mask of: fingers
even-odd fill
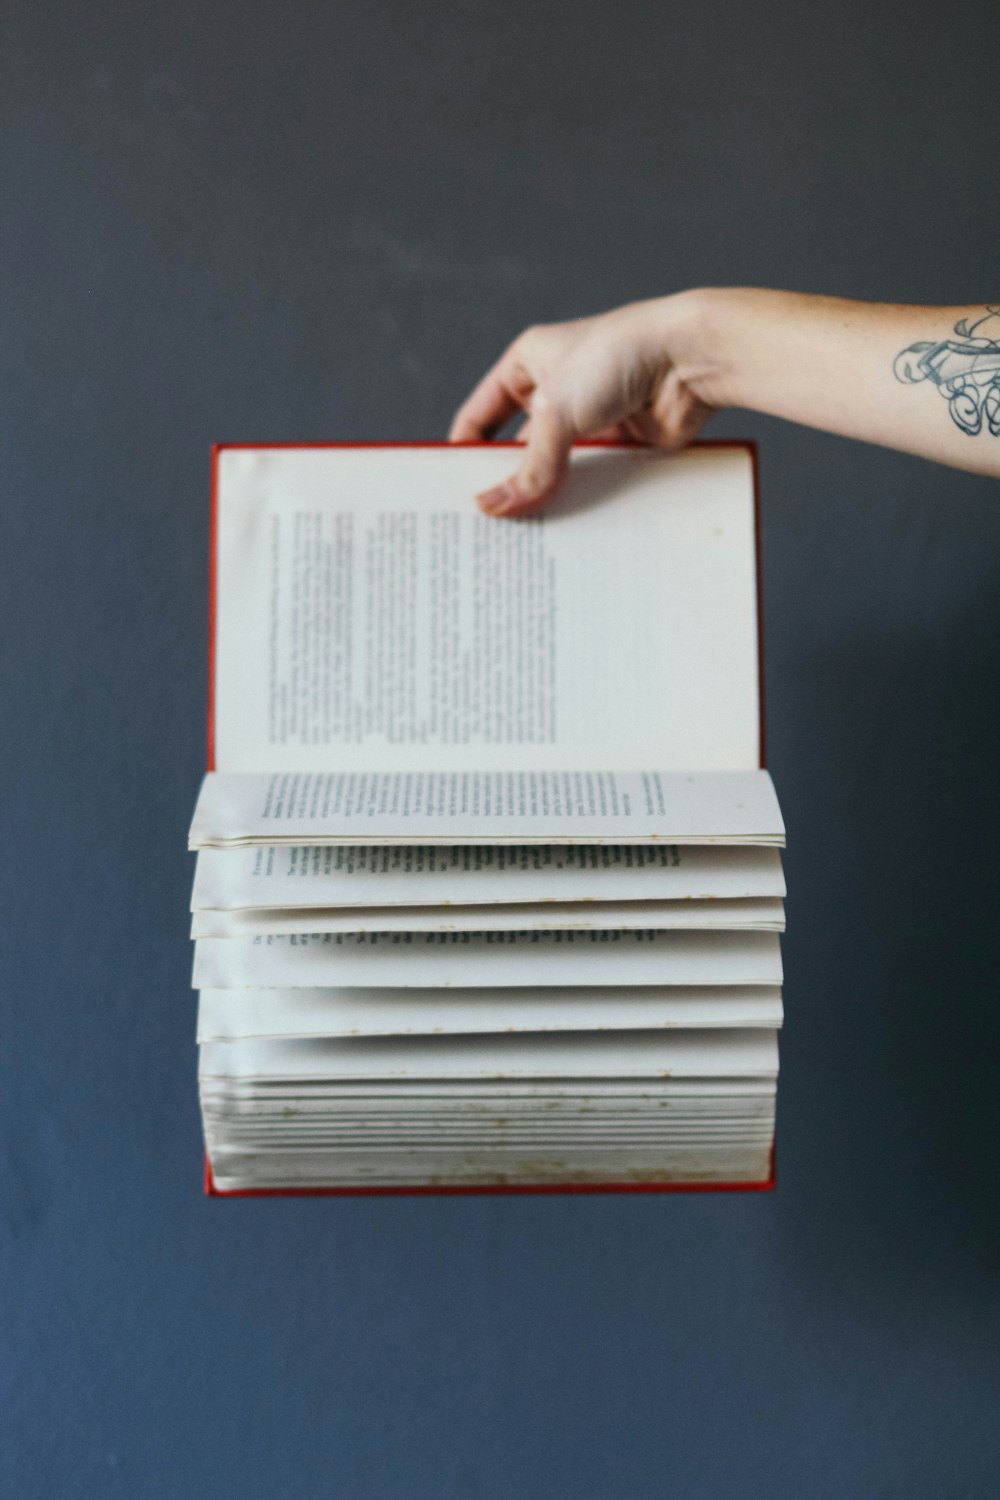
[[[587,440],[595,442],[626,443],[647,442],[647,438],[640,438],[629,420],[625,419],[614,424],[586,434]]]
[[[575,434],[572,425],[557,408],[537,398],[532,405],[526,445],[520,467],[511,478],[477,497],[481,510],[494,516],[515,517],[531,514],[545,506],[557,490],[565,475]]]
[[[534,384],[533,379],[517,358],[517,344],[510,347],[496,364],[490,369],[456,413],[449,434],[450,442],[474,442],[488,438],[528,404]]]
[[[449,441],[457,443],[478,441],[488,438],[521,409],[519,402],[504,384],[495,371],[491,371],[480,383],[455,415],[449,433]]]

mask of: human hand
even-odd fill
[[[487,439],[520,410],[527,414],[521,464],[509,480],[478,497],[482,509],[493,515],[520,516],[539,510],[553,497],[566,471],[572,442],[585,437],[632,440],[678,449],[693,439],[715,411],[734,405],[1000,478],[1000,438],[997,434],[996,304],[926,307],[876,303],[758,288],[710,288],[628,305],[600,316],[528,329],[513,343],[456,414],[449,437],[456,443]]]
[[[676,450],[691,441],[715,412],[713,372],[701,349],[702,293],[690,292],[628,305],[607,313],[569,322],[529,328],[514,341],[457,412],[448,438],[455,443],[486,440],[520,410],[528,415],[520,436],[527,442],[519,468],[508,480],[478,496],[479,507],[491,515],[514,517],[537,512],[554,496],[566,472],[572,443],[582,437],[638,441]]]

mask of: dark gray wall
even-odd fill
[[[213,439],[434,438],[475,376],[519,327],[694,283],[762,283],[896,300],[975,301],[1000,294],[997,64],[1000,12],[994,3],[548,4],[65,4],[8,2],[0,56],[0,495],[3,849],[0,1490],[29,1497],[629,1497],[982,1497],[995,1492],[997,1429],[997,785],[1000,499],[996,484],[737,413],[716,430],[761,440],[771,761],[789,822],[788,1022],[782,1052],[779,1188],[775,1196],[213,1202],[202,1199],[188,946],[186,826],[203,761],[208,445]]]

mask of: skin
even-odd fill
[[[594,317],[530,328],[520,335],[482,379],[454,417],[449,439],[457,443],[487,440],[515,415],[526,413],[521,464],[507,481],[477,497],[484,512],[505,517],[527,516],[543,508],[560,489],[574,440],[597,437],[644,442],[670,449],[683,448],[724,407],[739,406],[1000,478],[1000,440],[984,415],[982,429],[974,434],[958,426],[932,365],[929,378],[918,362],[924,348],[991,345],[1000,336],[1000,317],[981,304],[959,307],[902,306],[766,290],[737,288],[695,290],[628,305]],[[965,321],[967,331],[959,338],[955,326]]]

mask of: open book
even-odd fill
[[[212,1191],[769,1186],[771,1179],[783,921],[782,816],[763,762],[756,502],[752,452],[743,445],[703,444],[675,457],[640,448],[587,446],[575,451],[565,494],[542,518],[512,524],[479,515],[471,497],[503,478],[512,460],[504,445],[221,447],[215,459],[209,771],[198,798],[189,841],[198,856],[192,904],[203,1110]]]

